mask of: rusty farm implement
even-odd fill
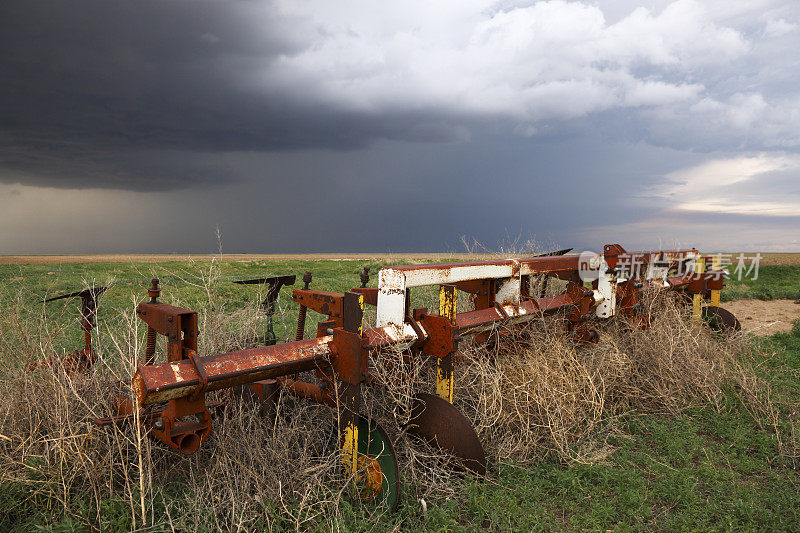
[[[184,454],[194,453],[212,433],[212,409],[220,405],[206,396],[213,391],[229,390],[235,395],[259,402],[270,411],[279,391],[332,406],[338,420],[338,443],[343,470],[362,487],[362,496],[395,509],[399,496],[399,471],[391,439],[381,426],[361,414],[362,391],[364,387],[379,386],[370,370],[380,361],[397,380],[411,379],[403,367],[413,362],[429,362],[435,368],[435,390],[415,394],[406,430],[455,458],[460,467],[482,476],[486,470],[486,455],[471,422],[452,405],[457,392],[458,350],[463,343],[489,343],[503,329],[522,327],[528,321],[546,318],[563,322],[565,332],[578,343],[597,341],[598,333],[594,327],[598,321],[621,315],[636,327],[648,327],[649,319],[639,302],[644,289],[672,291],[692,309],[692,317],[705,318],[714,329],[739,329],[738,320],[719,306],[719,291],[724,287],[725,272],[718,268],[704,269],[709,260],[695,250],[627,252],[618,245],[606,245],[602,254],[568,254],[569,249],[535,257],[452,263],[386,267],[379,270],[377,287],[368,287],[369,273],[365,268],[360,286],[340,294],[310,288],[312,276],[305,273],[303,288],[293,288],[292,298],[300,307],[296,339],[279,343],[272,328],[274,305],[282,286],[295,284],[295,275],[239,281],[269,286],[263,308],[269,320],[263,346],[218,354],[198,354],[198,313],[160,302],[159,281],[155,279],[148,291],[149,301],[139,303],[136,315],[148,325],[146,353],[132,379],[135,402],[118,401],[118,413],[96,424],[119,423],[137,417],[156,440]],[[431,287],[438,292],[438,309],[414,307],[413,302],[417,289]],[[306,317],[309,310],[323,315],[312,338],[305,338]],[[159,361],[156,354],[157,338],[166,337],[166,354]],[[365,324],[365,306],[375,306],[375,324]],[[92,306],[86,305],[84,325],[93,324]],[[93,360],[89,341],[81,356]],[[561,292],[553,291],[553,280],[560,280]],[[467,297],[459,312],[459,293]],[[552,287],[549,296],[545,290],[549,279]]]

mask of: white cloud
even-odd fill
[[[705,213],[790,217],[800,216],[800,196],[797,192],[787,191],[784,187],[774,188],[766,185],[764,181],[777,172],[790,173],[794,179],[800,178],[800,156],[795,155],[762,153],[757,155],[712,160],[697,166],[671,173],[666,176],[667,184],[651,189],[650,195],[661,200],[673,211],[689,211]]]
[[[467,126],[483,119],[508,121],[508,132],[553,132],[558,122],[605,112],[632,113],[641,136],[652,144],[706,151],[744,147],[758,150],[800,147],[800,92],[793,58],[800,45],[793,20],[800,17],[800,6],[781,0],[761,0],[739,3],[718,0],[653,0],[650,9],[626,0],[595,3],[590,1],[460,0],[388,2],[356,1],[343,4],[317,0],[302,2],[283,0],[269,7],[272,17],[291,29],[292,51],[265,64],[246,82],[250,91],[289,93],[302,100],[373,115],[415,113],[455,126]]]
[[[771,37],[779,37],[795,31],[798,29],[798,24],[794,23],[788,22],[783,18],[771,19],[766,22],[764,30],[764,34]]]
[[[739,30],[717,24],[701,4],[692,0],[676,0],[658,12],[639,7],[612,25],[608,23],[601,8],[590,3],[561,1],[527,2],[504,8],[492,1],[463,1],[380,3],[365,1],[344,4],[319,1],[301,3],[285,1],[278,4],[281,15],[307,40],[301,52],[286,55],[264,67],[253,84],[264,90],[285,90],[344,108],[373,112],[396,109],[426,111],[459,116],[511,118],[515,124],[550,119],[570,119],[609,109],[669,106],[677,103],[696,104],[705,88],[699,75],[703,69],[742,57],[751,46]]]
[[[678,249],[695,247],[704,252],[796,252],[800,252],[800,241],[796,239],[797,229],[779,219],[773,219],[757,225],[735,220],[719,220],[709,221],[685,211],[651,215],[644,220],[623,225],[591,226],[576,232],[576,238],[591,243],[596,243],[597,249],[610,242],[620,242],[628,250],[666,249],[673,248]],[[748,255],[747,264],[752,256]]]

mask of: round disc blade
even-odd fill
[[[379,504],[386,505],[392,512],[396,511],[399,501],[400,488],[399,483],[399,473],[396,455],[391,440],[384,430],[375,422],[365,417],[360,417],[358,424],[358,454],[364,457],[366,481],[368,486],[376,486],[375,480],[379,475],[382,479],[380,490],[375,500]],[[359,463],[363,463],[360,458]]]
[[[703,309],[703,316],[711,329],[715,331],[741,331],[741,325],[738,319],[730,312],[723,308],[715,306],[708,306]]]
[[[471,423],[451,404],[445,400],[435,395],[427,393],[418,393],[413,398],[411,418],[408,427],[408,432],[421,437],[434,446],[458,459],[465,468],[479,475],[486,475],[486,454]]]

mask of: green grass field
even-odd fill
[[[726,290],[722,294],[722,300],[727,301],[746,298],[767,300],[778,299],[800,299],[800,265],[766,265],[760,267],[758,277],[754,280],[745,276],[740,280],[733,278],[728,281]],[[736,276],[730,267],[731,274]]]
[[[781,432],[756,420],[731,392],[718,410],[700,405],[677,416],[645,415],[634,412],[614,423],[614,430],[605,435],[609,456],[593,465],[565,465],[552,457],[531,468],[511,464],[494,465],[488,482],[454,478],[460,497],[427,502],[427,514],[417,501],[406,499],[397,514],[380,518],[377,523],[365,521],[365,511],[358,506],[342,509],[340,527],[347,530],[382,531],[401,530],[416,531],[639,530],[788,531],[800,529],[800,479],[792,444],[800,399],[800,323],[791,331],[756,341],[765,356],[759,372],[771,385]],[[339,291],[358,285],[358,274],[363,266],[371,266],[374,284],[380,264],[355,261],[220,262],[213,267],[208,263],[0,265],[0,293],[7,305],[33,317],[43,312],[42,298],[81,288],[85,283],[112,284],[100,307],[99,320],[133,308],[135,299],[143,300],[148,279],[160,277],[165,301],[190,308],[208,300],[201,279],[211,273],[219,277],[221,297],[212,304],[226,311],[255,303],[259,297],[254,289],[226,283],[235,279],[278,274],[298,274],[298,282],[304,270],[314,271],[314,288]],[[31,485],[4,479],[0,485],[0,530],[35,530],[58,531],[85,530],[89,523],[104,531],[131,529],[130,509],[123,500],[108,497],[101,512],[102,523],[94,522],[95,511],[84,494],[69,494],[68,506],[39,497]],[[800,266],[763,266],[757,281],[737,282],[722,298],[800,298]],[[67,352],[80,344],[81,335],[76,321],[77,301],[46,304],[48,319],[61,326],[52,345]],[[281,301],[285,316],[275,324],[278,337],[293,335],[296,313],[286,290]],[[263,527],[287,527],[280,510],[265,504]],[[169,518],[165,509],[153,509],[155,530],[168,530]],[[172,498],[182,498],[180,479],[162,490]]]

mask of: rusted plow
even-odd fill
[[[262,347],[217,354],[198,355],[197,312],[161,303],[158,279],[149,288],[150,301],[138,304],[137,315],[148,325],[147,352],[131,381],[137,405],[121,403],[121,412],[97,424],[117,423],[138,416],[154,438],[184,454],[194,453],[212,433],[212,418],[208,392],[229,389],[260,403],[271,413],[279,390],[338,409],[341,462],[346,473],[358,480],[365,498],[395,509],[399,499],[399,473],[392,442],[382,427],[362,415],[361,397],[364,386],[379,386],[369,371],[379,359],[400,380],[412,375],[401,367],[425,361],[435,366],[435,391],[415,395],[406,430],[453,456],[461,468],[482,476],[486,470],[486,456],[474,428],[453,404],[457,381],[456,354],[461,344],[490,342],[498,327],[513,328],[542,317],[562,321],[576,342],[594,342],[598,337],[596,322],[621,315],[638,327],[648,327],[650,319],[639,306],[641,293],[648,288],[673,291],[690,305],[695,319],[706,317],[715,329],[739,329],[738,320],[717,305],[726,274],[721,269],[705,269],[706,259],[695,249],[628,253],[618,245],[606,245],[602,254],[567,254],[568,250],[534,257],[460,263],[386,267],[379,271],[377,287],[368,287],[369,272],[365,269],[359,286],[341,294],[311,289],[311,273],[304,274],[304,288],[294,288],[291,298],[300,305],[296,340],[277,344],[270,324]],[[264,307],[270,321],[280,286],[294,284],[294,275],[245,281],[269,285]],[[417,288],[438,286],[438,309],[415,308],[412,302]],[[307,310],[324,315],[313,338],[305,338]],[[548,296],[542,288],[553,278],[566,282],[563,291]],[[166,337],[166,355],[162,361],[156,361],[156,337]],[[376,306],[376,323],[365,325],[364,306]],[[298,380],[303,372],[314,372],[314,381]],[[458,310],[459,293],[466,296],[468,304]]]

